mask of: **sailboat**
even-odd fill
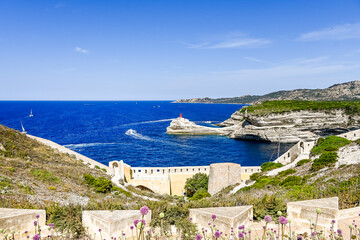
[[[29,117],[33,117],[32,108],[29,116]]]
[[[22,133],[26,133],[25,134],[28,132],[24,129],[23,123],[22,125],[22,121],[21,120]]]

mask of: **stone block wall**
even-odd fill
[[[232,163],[218,163],[214,164],[211,164],[210,167],[209,181],[208,188],[208,192],[212,195],[218,192],[224,188],[230,185],[236,184],[237,183],[241,183],[241,166],[240,164]]]

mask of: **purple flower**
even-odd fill
[[[212,223],[208,223],[209,227],[211,224]]]
[[[103,230],[101,229],[97,230],[100,232]]]
[[[282,215],[279,219],[279,221],[281,224],[286,225],[288,222],[288,220],[284,217]]]
[[[39,240],[40,238],[38,234],[36,234],[35,236],[34,234],[33,240]]]
[[[272,217],[270,215],[266,215],[264,219],[266,223],[270,223],[272,221]]]
[[[135,221],[134,219],[134,226],[136,227],[139,221],[137,218]]]
[[[23,232],[26,234],[29,232],[27,231]]]
[[[149,212],[149,208],[146,206],[144,206],[140,208],[140,212],[142,216],[143,214],[143,216],[147,214]]]
[[[134,226],[130,226],[130,229],[133,230],[134,228]]]
[[[145,219],[142,219],[142,223],[144,227],[146,224],[146,223]]]
[[[201,240],[202,239],[201,235],[198,234],[196,237],[196,240]]]
[[[192,220],[191,216],[190,218],[189,218],[191,222]]]
[[[332,220],[333,225],[336,221],[334,220]]]
[[[297,235],[297,240],[303,240],[303,236],[299,235],[298,237]]]
[[[214,235],[215,238],[220,238],[221,237],[221,233],[218,231],[216,231]]]
[[[37,226],[37,221],[34,221],[34,226]]]
[[[337,232],[340,236],[342,234],[342,230],[340,229],[338,229]]]
[[[244,227],[246,226],[242,225],[237,228],[240,230],[242,230],[246,228]]]
[[[40,215],[39,216],[37,213],[36,218],[39,219]]]
[[[238,235],[239,239],[245,238],[244,237],[243,232],[242,234],[240,231]]]
[[[215,220],[216,219],[216,215],[214,213],[212,216],[212,220]]]

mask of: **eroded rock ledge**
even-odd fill
[[[296,111],[292,111],[280,113],[272,113],[259,115],[238,110],[228,120],[216,125],[223,127],[234,127],[234,130],[228,135],[230,138],[241,139],[255,140],[275,142],[297,142],[301,140],[314,140],[319,137],[335,134],[339,134],[359,128],[360,116],[358,115],[349,115],[345,113],[345,110],[322,110],[314,111],[308,110]]]

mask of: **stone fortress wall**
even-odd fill
[[[260,166],[244,167],[236,163],[234,167],[231,163],[212,164],[209,166],[195,166],[173,167],[132,167],[122,161],[115,161],[109,162],[109,167],[58,144],[46,139],[28,135],[27,136],[34,139],[59,151],[70,155],[92,168],[97,167],[105,169],[107,174],[111,176],[114,183],[119,185],[119,179],[136,187],[147,189],[157,193],[176,195],[180,196],[184,194],[184,188],[186,180],[197,173],[204,173],[209,175],[209,189],[213,194],[225,187],[237,183],[244,183],[253,173],[260,172]],[[274,161],[284,164],[288,164],[294,161],[309,158],[311,149],[315,145],[315,141],[300,141]],[[352,131],[338,135],[352,141],[356,140],[360,138],[360,129]],[[226,177],[218,177],[219,174]]]
[[[114,174],[113,181],[122,180],[137,187],[147,189],[157,193],[176,195],[180,196],[184,195],[184,187],[187,179],[198,173],[203,173],[211,176],[211,170],[222,166],[222,164],[228,165],[229,163],[212,164],[209,166],[195,166],[173,167],[132,167],[122,161],[113,161],[109,162],[109,167],[113,169]],[[224,187],[228,186],[231,181],[234,184],[242,181],[246,181],[252,173],[260,172],[260,167],[241,167],[240,164],[232,164],[237,166],[239,170],[236,175],[237,179],[235,182],[233,178],[228,181],[221,180],[225,185],[220,190]],[[216,185],[222,186],[222,184],[216,183]]]
[[[212,164],[209,166],[195,166],[173,167],[132,167],[120,161],[111,161],[109,166],[117,177],[124,180],[129,184],[131,184],[137,187],[148,189],[154,192],[165,194],[178,195],[180,196],[184,194],[184,188],[186,180],[197,173],[204,173],[209,175],[209,193],[214,194],[226,187],[238,183],[243,183],[250,178],[253,173],[260,172],[261,170],[260,166],[244,167],[239,164],[231,163],[224,163]],[[306,159],[310,158],[310,152],[317,141],[300,141],[274,161],[285,165],[293,162],[296,160]],[[347,139],[353,141],[360,138],[360,129],[337,135]]]

